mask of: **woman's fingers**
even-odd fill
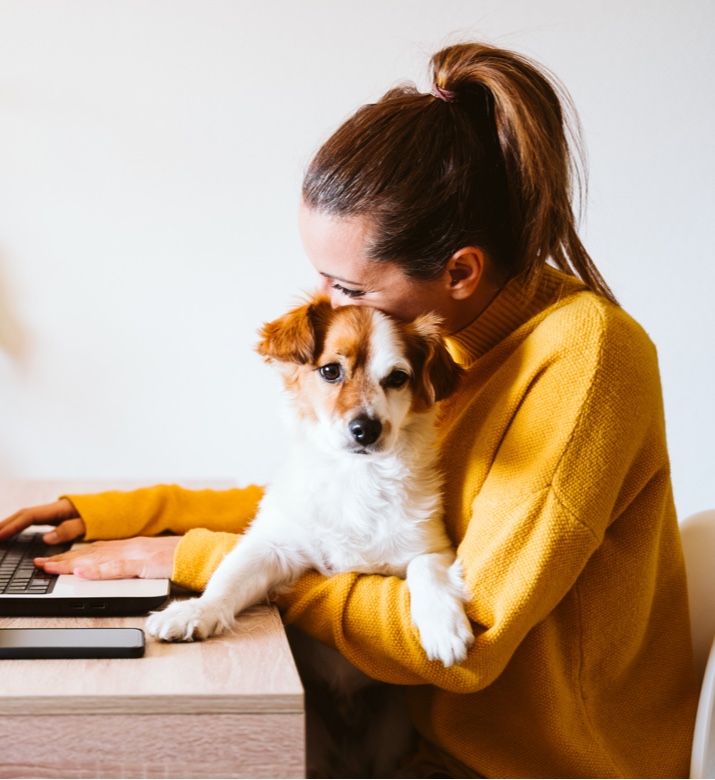
[[[35,558],[35,565],[52,574],[72,574],[89,579],[166,578],[170,578],[172,573],[174,552],[181,538],[177,536],[161,536],[152,538],[146,537],[93,543],[49,558]]]
[[[84,522],[80,517],[62,522],[54,531],[49,532],[42,537],[46,544],[57,544],[73,540],[84,535],[86,531],[86,527]]]
[[[34,559],[34,564],[39,568],[43,568],[46,572],[54,574],[72,574],[77,565],[77,559],[79,556],[79,551],[67,551],[69,552],[48,558],[43,558],[39,557]],[[90,555],[85,559],[94,560]]]
[[[143,564],[141,560],[114,560],[93,565],[87,564],[80,564],[76,566],[73,573],[82,578],[96,580],[121,579],[137,578],[142,576]]]
[[[28,508],[20,510],[4,520],[0,522],[0,540],[18,533],[31,525],[54,525],[65,520],[75,518],[80,519],[77,511],[68,499],[64,498],[51,503]]]
[[[111,560],[100,562],[93,556],[82,556],[84,557],[54,561],[46,558],[42,566],[47,573],[54,574],[71,574],[87,579],[103,580],[112,579],[127,579],[141,577],[142,561],[137,559]],[[40,564],[43,559],[36,559],[36,564]]]

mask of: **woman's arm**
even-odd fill
[[[85,536],[87,540],[128,538],[138,536],[155,536],[162,533],[183,534],[195,528],[203,528],[215,531],[241,533],[254,517],[264,490],[256,485],[220,491],[212,490],[190,490],[174,485],[160,485],[132,491],[110,491],[101,493],[66,496],[75,508],[87,527]]]
[[[114,491],[64,497],[50,504],[21,510],[0,523],[0,539],[15,533],[32,524],[58,523],[57,529],[44,537],[49,544],[67,541],[83,536],[88,539],[107,539],[48,559],[37,559],[36,563],[50,573],[73,573],[89,579],[110,579],[134,577],[149,578],[171,577],[176,583],[193,590],[202,590],[219,561],[235,544],[239,536],[254,516],[263,493],[263,489],[255,486],[223,491],[206,490],[194,491],[174,486],[158,486],[129,492]],[[166,532],[179,534],[189,530],[187,537],[158,535]],[[199,525],[216,532],[196,530]]]
[[[464,541],[457,551],[464,564],[466,584],[473,598],[466,610],[475,630],[475,642],[465,663],[446,669],[438,662],[427,660],[410,617],[409,592],[405,581],[395,577],[349,574],[326,578],[314,572],[302,577],[290,592],[276,599],[286,621],[341,652],[352,663],[371,677],[398,684],[430,684],[460,693],[479,691],[495,679],[530,629],[549,614],[571,588],[600,541],[596,535],[567,511],[551,489],[490,505],[477,499],[473,508],[480,530]]]

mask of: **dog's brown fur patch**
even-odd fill
[[[318,361],[318,365],[325,365],[331,362],[339,362],[344,372],[343,380],[335,385],[336,393],[333,408],[336,415],[346,419],[358,413],[365,405],[369,404],[371,383],[367,371],[371,355],[370,350],[373,331],[373,313],[361,307],[343,307],[336,310],[334,317],[325,339],[323,352]]]
[[[435,403],[446,398],[456,390],[464,372],[462,368],[453,361],[442,338],[439,318],[433,315],[425,315],[406,325],[401,334],[405,344],[408,359],[413,368],[415,380],[413,388],[413,410],[417,412],[425,411]]]

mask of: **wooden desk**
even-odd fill
[[[130,778],[179,777],[304,777],[305,768],[303,692],[278,613],[273,607],[258,607],[242,618],[234,635],[217,637],[203,643],[161,644],[147,637],[146,657],[139,659],[0,661],[0,777]],[[136,487],[129,483],[25,483],[0,481],[0,519],[22,507],[53,500],[61,493]],[[144,626],[141,618],[0,618],[0,627]],[[184,483],[188,487],[227,487],[226,483]]]

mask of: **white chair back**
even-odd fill
[[[715,509],[697,513],[684,520],[680,525],[681,536],[685,559],[689,594],[691,620],[696,666],[701,681],[715,634]]]
[[[715,655],[714,649],[715,629],[715,510],[708,510],[688,517],[680,525],[688,583],[692,629],[696,666],[698,677],[702,682],[693,740],[691,759],[691,778],[715,778],[715,724],[714,720],[715,700]]]

